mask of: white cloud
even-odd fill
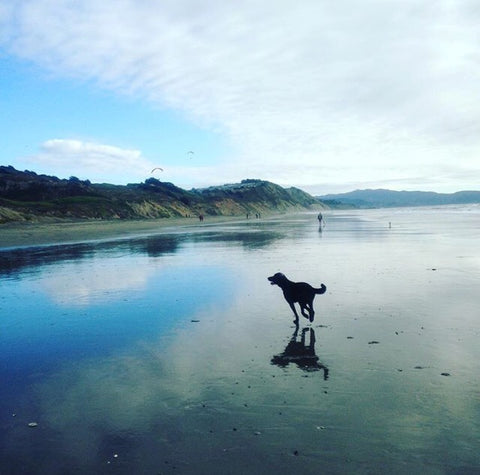
[[[221,128],[230,138],[238,155],[227,159],[274,181],[312,185],[326,181],[325,167],[330,170],[328,183],[402,180],[427,175],[439,186],[469,185],[479,182],[478,156],[480,141],[476,124],[480,123],[478,44],[476,40],[480,10],[474,2],[426,1],[363,2],[291,1],[202,2],[201,6],[196,2],[101,1],[28,0],[18,1],[8,23],[16,26],[6,42],[8,50],[19,56],[37,62],[55,73],[98,82],[102,87],[146,98],[181,111],[204,126]],[[454,162],[471,177],[461,180],[443,171]],[[234,170],[228,162],[218,176],[232,172],[234,180],[244,177],[240,168]]]
[[[150,174],[151,169],[155,165],[144,157],[139,150],[125,149],[113,146],[71,139],[53,139],[42,143],[40,152],[28,159],[32,164],[49,173],[61,173],[65,176],[79,176],[79,178],[100,179],[107,177],[114,182],[116,177],[124,176],[126,172],[131,176],[142,180]]]
[[[66,265],[52,273],[46,274],[42,280],[38,282],[39,287],[56,303],[67,306],[87,306],[93,303],[119,300],[124,298],[127,291],[131,294],[139,290],[143,290],[155,269],[150,266],[145,266],[141,259],[117,260],[114,271],[105,263],[105,259],[100,258],[90,262],[82,261]],[[73,266],[75,270],[71,271]]]

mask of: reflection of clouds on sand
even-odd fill
[[[174,460],[178,473],[262,473],[266,465],[277,473],[340,473],[347,459],[354,461],[348,471],[355,474],[368,467],[375,471],[397,473],[399,465],[412,474],[426,467],[443,473],[459,461],[468,468],[478,466],[478,423],[476,399],[479,372],[477,268],[474,261],[457,255],[473,256],[477,247],[476,241],[458,251],[457,240],[432,238],[432,234],[390,231],[339,238],[331,229],[336,225],[333,217],[320,243],[314,221],[300,242],[295,224],[295,240],[279,240],[266,252],[234,252],[238,247],[228,240],[228,253],[218,240],[213,251],[190,243],[171,259],[162,249],[150,247],[149,258],[111,259],[110,265],[115,276],[149,267],[150,282],[146,287],[140,274],[131,281],[127,292],[143,286],[138,299],[121,290],[103,288],[83,298],[96,302],[98,298],[124,297],[103,308],[94,308],[90,314],[114,315],[91,328],[94,337],[78,358],[66,360],[62,370],[55,365],[35,388],[39,409],[34,415],[45,441],[42,458],[55,460],[58,453],[68,454],[63,469],[39,470],[35,473],[71,473],[74,465],[78,473],[98,473],[115,452],[126,465],[120,473],[155,473],[173,468],[163,462]],[[308,361],[330,368],[328,381],[323,371],[304,372],[297,364],[271,365],[272,355],[281,355],[280,363],[298,362],[298,353],[290,351],[293,329],[289,308],[266,280],[273,268],[312,282],[324,277],[330,291],[319,301],[314,325],[302,321],[295,342],[308,325],[315,332],[314,346],[307,330],[302,347],[309,346]],[[96,255],[88,266],[63,261],[70,270],[80,268],[79,276],[109,275]],[[62,326],[57,324],[27,343],[30,350],[45,342],[45,355],[56,351],[48,338]],[[70,345],[81,337],[67,317],[58,341]],[[56,264],[43,271],[42,278],[62,277],[62,266]],[[89,312],[83,307],[71,312],[87,329]],[[118,343],[100,353],[95,350],[118,339]],[[299,450],[300,457],[291,457],[292,450]]]
[[[121,298],[126,291],[130,292],[143,289],[156,268],[151,265],[145,265],[145,258],[130,258],[128,259],[119,259],[112,265],[112,259],[100,259],[77,262],[56,268],[54,272],[46,273],[41,282],[41,287],[55,302],[60,304],[85,306],[97,301],[108,301]]]
[[[189,439],[208,434],[212,426],[228,424],[239,408],[246,410],[244,404],[248,401],[252,408],[241,418],[251,420],[247,425],[263,425],[262,416],[254,408],[254,399],[263,411],[267,405],[279,403],[272,394],[274,382],[281,392],[287,391],[289,383],[285,381],[277,382],[257,368],[264,367],[270,372],[268,348],[254,348],[251,339],[252,327],[235,324],[232,331],[231,317],[241,319],[242,307],[238,308],[225,320],[221,310],[212,306],[192,316],[200,323],[188,322],[186,328],[177,332],[174,339],[161,339],[154,343],[142,343],[120,355],[90,360],[66,367],[36,387],[41,404],[41,419],[56,433],[68,452],[68,446],[81,459],[89,459],[108,437],[153,437],[168,445],[171,436]],[[304,398],[303,405],[316,398],[311,395]],[[141,452],[148,449],[149,443],[135,449]],[[154,456],[142,453],[146,458]]]
[[[97,473],[99,464],[103,466],[114,453],[120,453],[121,458],[125,458],[125,452],[131,449],[129,440],[138,434],[150,432],[157,424],[166,424],[168,415],[166,411],[170,390],[165,384],[164,369],[160,360],[154,354],[146,352],[142,357],[127,356],[100,360],[93,360],[65,370],[55,375],[38,388],[44,425],[55,434],[55,452],[70,454],[68,464],[86,473]]]
[[[79,431],[88,434],[87,441],[95,437],[98,428],[99,433],[118,430],[133,430],[137,427],[147,429],[149,425],[154,423],[154,412],[162,413],[169,394],[175,393],[175,389],[165,382],[165,378],[168,374],[163,365],[160,356],[151,351],[146,351],[141,355],[127,355],[90,361],[65,370],[53,376],[46,384],[39,387],[44,405],[45,415],[52,427],[68,434],[71,427],[75,428],[75,439]]]
[[[86,401],[91,414],[102,419],[105,427],[114,426],[124,429],[131,429],[156,413],[164,412],[167,401],[171,408],[181,408],[185,401],[201,397],[205,388],[208,384],[223,378],[229,379],[239,377],[235,372],[241,373],[241,365],[246,365],[250,355],[242,343],[247,338],[241,331],[231,334],[228,323],[221,324],[221,315],[212,307],[195,315],[190,326],[177,332],[173,340],[161,338],[154,343],[141,343],[122,354],[102,359],[92,359],[64,369],[53,376],[41,389],[47,407],[51,405],[53,412],[63,416],[51,418],[55,423],[67,427],[75,421],[79,423],[85,419]],[[59,412],[59,405],[64,407]]]
[[[158,445],[154,455],[148,453],[149,443],[136,447],[138,442],[135,438],[153,437],[168,445],[171,437],[184,437],[187,423],[184,418],[190,410],[193,414],[203,400],[205,390],[218,382],[219,377],[222,381],[220,392],[226,392],[234,383],[230,380],[236,376],[227,373],[228,360],[223,353],[219,353],[214,344],[199,345],[199,351],[191,351],[191,336],[184,333],[167,349],[161,340],[156,345],[146,344],[126,354],[88,361],[64,369],[37,387],[42,413],[41,417],[52,431],[59,435],[59,442],[67,452],[75,453],[80,465],[95,457],[100,447],[108,445],[107,440],[111,439],[124,446],[124,450],[135,450],[137,458],[157,457]],[[208,355],[202,353],[202,348],[207,348]],[[217,356],[207,363],[210,355]],[[202,321],[206,315],[200,315]]]
[[[387,439],[389,455],[396,462],[402,461],[406,451],[413,456],[433,455],[447,427],[472,419],[466,429],[475,430],[475,408],[458,395],[451,378],[441,377],[438,370],[411,370],[423,347],[425,359],[434,354],[425,337],[417,334],[415,323],[407,320],[385,319],[380,345],[370,346],[365,343],[373,330],[378,332],[376,316],[369,316],[357,321],[364,333],[357,328],[354,341],[345,339],[346,329],[353,322],[340,318],[327,329],[317,329],[317,352],[322,362],[332,368],[332,377],[326,382],[321,371],[308,374],[292,365],[284,369],[269,364],[281,342],[289,343],[291,332],[286,326],[289,316],[277,294],[251,293],[247,316],[244,298],[235,296],[227,313],[213,306],[191,316],[199,323],[189,322],[172,337],[130,349],[128,353],[84,362],[59,372],[38,387],[41,404],[41,420],[56,433],[66,453],[75,453],[80,465],[97,456],[102,447],[142,464],[159,462],[159,457],[195,460],[203,469],[214,457],[250,457],[257,449],[278,457],[279,450],[295,441],[303,452],[318,453],[318,443],[333,451],[347,444],[350,450],[363,449],[366,445],[378,447]],[[261,284],[262,277],[252,276],[251,287]],[[327,318],[328,298],[323,305],[321,318]],[[352,437],[363,442],[351,447],[347,443]],[[265,307],[276,308],[281,309],[265,316]],[[402,325],[406,332],[395,336],[398,325]],[[432,297],[426,288],[422,297],[429,301]],[[229,447],[236,447],[234,452],[225,452]],[[384,312],[378,311],[378,317],[384,319]],[[400,292],[398,299],[403,300],[405,292]],[[457,434],[460,429],[457,425],[452,433]],[[192,468],[182,473],[196,473]]]

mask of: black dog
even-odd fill
[[[272,285],[278,285],[282,290],[285,298],[295,315],[295,323],[298,323],[299,317],[293,303],[298,302],[303,316],[313,322],[315,313],[313,307],[313,301],[316,294],[322,294],[326,292],[326,287],[323,283],[320,288],[313,288],[310,284],[303,282],[292,282],[282,273],[276,273],[276,274],[268,278]]]

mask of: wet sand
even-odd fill
[[[204,222],[199,222],[198,218],[170,218],[143,220],[105,220],[67,221],[7,223],[0,225],[0,248],[21,247],[26,247],[53,244],[62,244],[128,237],[151,235],[170,231],[175,228],[198,227],[216,223],[240,221],[243,217],[221,217],[207,217]]]
[[[211,226],[194,220],[155,229],[156,236],[31,249],[4,251],[0,276],[1,346],[5,363],[0,368],[0,466],[12,474],[102,473],[261,474],[365,474],[369,473],[426,474],[478,473],[480,425],[478,403],[480,367],[478,305],[479,268],[478,246],[480,209],[457,208],[340,212],[326,216],[326,227],[320,232],[314,213],[261,220],[239,220]],[[279,288],[268,284],[267,277],[278,271],[318,286],[325,282],[328,292],[315,298],[316,317],[313,324],[302,318],[298,328]],[[131,236],[149,231],[133,225]]]

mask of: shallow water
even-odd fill
[[[474,206],[333,212],[326,214],[326,225],[320,233],[314,213],[195,228],[143,238],[0,251],[0,474],[167,473],[198,474],[325,473],[480,473],[480,351],[479,347],[480,207]],[[268,284],[267,277],[280,270],[293,280],[327,285],[327,293],[315,297],[316,320],[311,324],[303,318],[298,329],[279,288]]]

